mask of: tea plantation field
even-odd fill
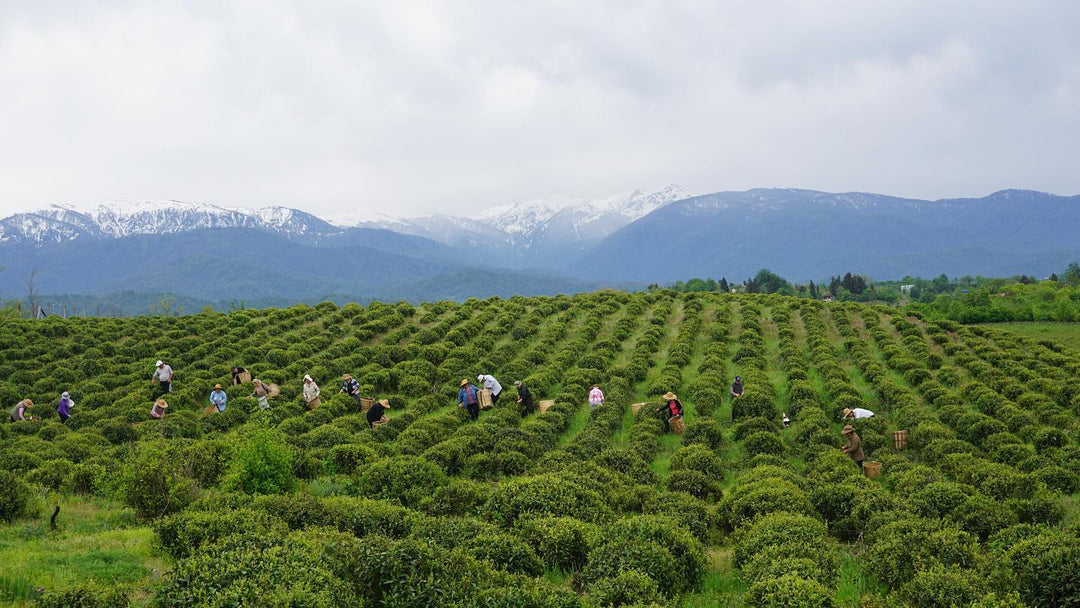
[[[990,328],[908,317],[892,309],[779,297],[659,291],[424,304],[322,305],[169,318],[0,320],[0,397],[8,409],[29,396],[36,419],[0,425],[0,601],[29,606],[550,606],[1021,607],[1080,606],[1080,424],[1080,353],[1050,340],[1037,341]],[[507,393],[474,423],[456,405],[458,382],[483,372],[497,376]],[[877,416],[854,421],[868,460],[882,463],[882,477],[870,480],[841,450],[842,408],[870,408]],[[389,424],[371,429],[351,398],[337,392],[346,371],[362,383],[365,394],[390,400]],[[259,409],[249,386],[231,386],[230,366],[241,365],[282,388],[267,412]],[[164,420],[149,419],[156,359],[175,368],[174,388]],[[655,409],[666,391],[676,391],[686,408],[686,434],[668,435]],[[537,398],[556,400],[548,411],[523,417],[514,403],[513,380],[523,380]],[[303,374],[311,374],[323,391],[323,405],[306,412],[301,392]],[[226,384],[229,400],[225,413],[203,413],[213,383]],[[66,389],[76,402],[71,421],[60,423],[54,403]],[[608,401],[591,410],[585,395],[593,382],[602,385]],[[746,395],[732,402],[727,388],[735,374],[745,379]],[[909,430],[908,447],[896,448],[892,431]],[[48,520],[59,504],[55,530]]]

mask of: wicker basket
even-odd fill
[[[879,462],[874,461],[870,462],[864,462],[863,468],[866,476],[871,479],[877,479],[881,476],[882,470],[882,464]]]
[[[238,378],[241,384],[251,383],[252,379],[251,371],[245,371],[238,374]]]
[[[646,404],[644,403],[635,403],[631,405],[632,413],[636,416]]]
[[[372,424],[373,428],[381,426],[386,424],[389,422],[388,418],[384,415],[378,420],[373,422]]]
[[[490,389],[484,388],[479,391],[479,409],[484,410],[490,410],[493,406],[492,394]]]
[[[680,435],[684,434],[685,430],[685,424],[684,420],[682,416],[673,416],[668,420],[668,424],[669,428],[673,434]]]
[[[306,403],[306,410],[313,410],[318,407],[321,403],[321,396],[317,396],[312,400]]]
[[[894,447],[899,450],[900,449],[906,449],[908,445],[908,430],[900,430],[898,431],[894,431],[892,434],[894,442]]]
[[[367,412],[375,403],[375,399],[371,397],[363,397],[363,395],[360,399],[360,404],[362,411]]]
[[[539,412],[543,413],[555,405],[555,400],[540,400],[538,403]]]
[[[272,398],[276,397],[280,395],[280,388],[277,384],[271,383],[265,385],[267,389],[268,393],[268,397]]]

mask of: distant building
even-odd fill
[[[903,284],[905,285],[900,285],[900,293],[905,294],[910,294],[911,290],[916,286],[913,284]]]
[[[825,293],[823,297],[823,301],[828,302],[832,302],[834,299],[834,295],[831,293]]]

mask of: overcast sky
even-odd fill
[[[590,197],[674,183],[696,193],[770,186],[869,191],[928,198],[985,194],[1008,186],[1080,194],[1080,2],[1024,0],[679,1],[332,1],[168,2],[9,0],[0,2],[0,215],[60,202],[87,204],[114,199],[173,199],[253,206],[282,204],[337,218],[368,209],[395,215],[431,211],[457,214],[548,194]]]

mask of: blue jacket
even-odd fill
[[[212,404],[216,406],[219,410],[224,409],[227,401],[227,394],[222,390],[215,390],[211,392],[209,399]]]
[[[458,399],[458,403],[463,405],[478,404],[478,390],[476,386],[470,384],[459,389]]]

